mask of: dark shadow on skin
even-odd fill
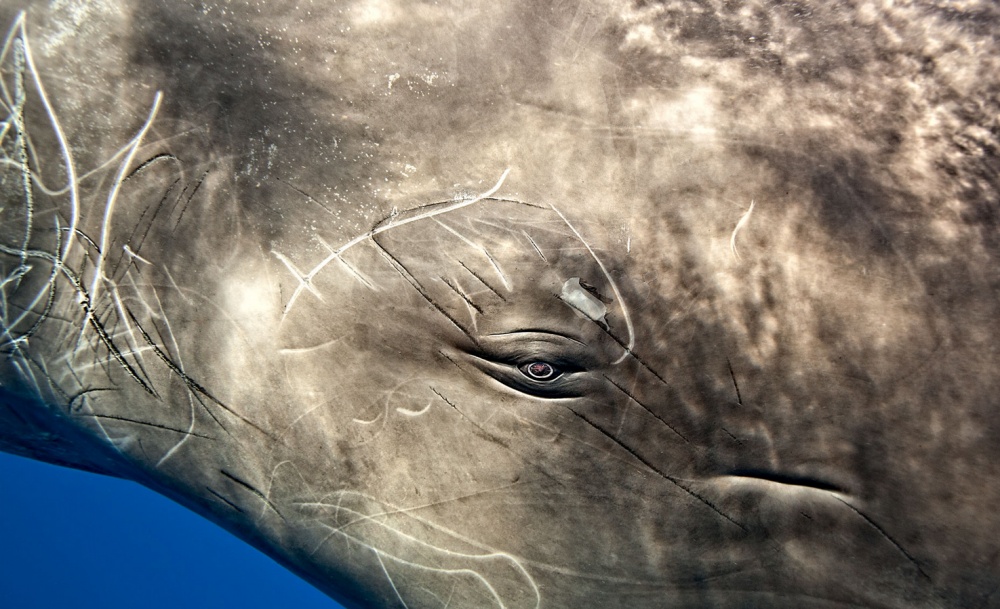
[[[307,72],[291,70],[281,52],[266,50],[272,45],[282,49],[288,44],[271,34],[250,27],[245,18],[214,14],[207,18],[190,5],[149,3],[137,10],[132,42],[134,69],[155,71],[155,86],[166,93],[158,123],[163,124],[171,120],[210,128],[205,142],[212,156],[233,158],[232,178],[245,196],[241,196],[244,211],[264,220],[262,226],[269,236],[281,231],[280,212],[307,206],[310,213],[334,206],[322,193],[302,191],[290,175],[306,167],[311,175],[323,174],[325,184],[350,184],[374,172],[363,163],[335,162],[370,155],[376,136],[363,127],[316,114],[310,109],[310,102],[328,99],[330,92],[318,85],[325,79],[310,78]],[[345,113],[349,102],[341,105]]]
[[[912,215],[892,208],[901,201],[912,200],[902,189],[885,183],[872,174],[873,163],[861,151],[846,149],[831,138],[818,138],[803,134],[797,138],[803,141],[793,150],[779,150],[748,145],[745,150],[749,155],[778,173],[783,183],[808,185],[812,196],[808,202],[815,210],[816,217],[826,234],[836,241],[847,244],[850,249],[859,249],[869,255],[882,257],[910,247],[906,225],[912,221]],[[889,159],[887,153],[883,158],[887,163]]]

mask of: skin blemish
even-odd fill
[[[581,285],[580,278],[574,277],[567,280],[563,285],[559,297],[568,305],[589,319],[606,325],[605,317],[607,313],[607,306]]]

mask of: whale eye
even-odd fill
[[[574,337],[546,330],[525,329],[482,335],[475,350],[466,351],[472,362],[481,371],[514,391],[537,398],[548,399],[574,398],[583,396],[595,381],[593,371],[602,367],[602,359],[589,345]]]
[[[549,363],[544,361],[534,361],[518,366],[522,373],[529,378],[535,381],[548,381],[557,378],[561,373],[556,367]]]

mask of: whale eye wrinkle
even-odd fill
[[[529,378],[536,381],[546,381],[551,380],[559,376],[559,371],[550,363],[543,361],[534,361],[523,365],[520,368],[523,374]]]

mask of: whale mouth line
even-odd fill
[[[814,489],[849,495],[850,493],[844,488],[826,480],[808,476],[762,469],[745,469],[730,470],[725,474],[729,476],[757,479],[780,484]]]

